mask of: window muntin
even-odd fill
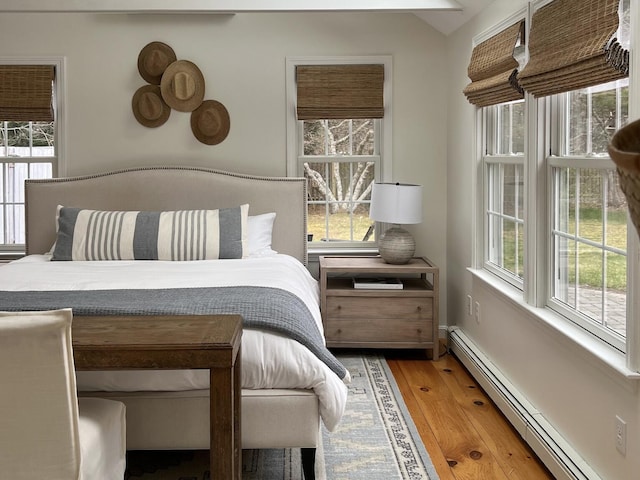
[[[554,96],[551,100],[551,124],[557,125],[557,131],[551,131],[551,156],[547,158],[550,178],[550,261],[549,307],[560,313],[608,343],[623,351],[625,347],[626,325],[627,209],[626,200],[619,186],[619,179],[614,165],[608,157],[607,146],[612,134],[628,120],[628,79]]]
[[[375,239],[372,227],[373,221],[369,219],[369,207],[372,184],[378,173],[380,161],[378,142],[381,121],[374,119],[357,119],[300,121],[303,141],[298,161],[301,172],[308,180],[308,234],[311,242],[326,242],[332,246],[336,246],[356,242],[372,243]]]
[[[55,129],[54,122],[12,122],[0,121],[0,250],[9,251],[22,250],[25,242],[24,180],[30,178],[51,178],[54,173],[56,158],[54,135]]]
[[[517,101],[484,107],[485,133],[485,155],[483,159],[484,171],[484,227],[485,235],[484,266],[489,270],[521,289],[524,270],[524,139],[525,128],[524,101]]]

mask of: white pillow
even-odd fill
[[[272,241],[272,236],[273,224],[276,216],[276,212],[272,212],[253,216],[248,216],[247,223],[247,235],[248,251],[247,256],[252,257],[267,256],[277,254],[271,247]]]

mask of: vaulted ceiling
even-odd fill
[[[453,32],[465,23],[493,1],[494,0],[454,0],[461,6],[462,10],[430,10],[413,12],[415,14],[443,34],[447,35]]]

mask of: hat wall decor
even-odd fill
[[[205,79],[200,69],[193,62],[186,60],[178,60],[172,48],[163,42],[155,41],[144,46],[138,56],[137,66],[141,77],[149,83],[141,87],[133,94],[132,107],[135,119],[142,125],[153,129],[165,123],[169,117],[172,109],[182,112],[191,112],[191,130],[198,141],[208,145],[220,144],[228,135],[230,128],[230,119],[227,109],[220,102],[213,100],[204,101],[205,89]]]
[[[184,112],[191,112],[200,106],[204,98],[205,87],[205,83],[203,75],[199,68],[192,62],[185,60],[177,60],[168,66],[162,76],[161,83],[161,89],[162,95],[166,103],[173,109]]]
[[[206,100],[195,110],[191,113],[191,128],[194,135],[200,142],[209,145],[215,145],[220,143],[225,139],[229,132],[230,128],[230,118],[227,110],[221,103],[214,100]]]
[[[146,45],[139,54],[138,59],[138,70],[143,79],[149,83],[155,85],[160,85],[162,76],[168,66],[177,60],[175,53],[171,47],[162,42],[155,41]]]
[[[170,115],[171,109],[162,98],[159,85],[146,85],[141,87],[134,93],[132,101],[132,107],[134,115],[140,124],[150,128],[154,128],[160,126],[166,122]]]

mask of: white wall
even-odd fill
[[[285,59],[290,56],[393,55],[393,133],[394,181],[417,182],[424,185],[424,224],[410,227],[417,240],[417,254],[428,256],[441,267],[441,277],[445,282],[446,234],[446,71],[445,37],[412,14],[342,13],[202,15],[46,14],[0,14],[0,56],[65,56],[67,65],[66,106],[67,113],[65,174],[78,175],[136,166],[163,164],[195,165],[253,174],[282,176],[286,174]],[[224,103],[232,119],[229,136],[220,145],[208,146],[195,140],[189,127],[189,114],[173,111],[167,123],[156,129],[145,128],[136,122],[131,111],[131,98],[137,88],[145,83],[137,72],[137,56],[143,46],[155,40],[170,44],[179,59],[192,60],[202,70],[206,83],[205,99],[214,99]],[[446,289],[442,288],[441,323],[446,323]]]
[[[472,278],[466,268],[472,265],[474,190],[471,173],[475,167],[473,144],[475,110],[465,99],[462,90],[468,82],[466,71],[471,52],[473,37],[506,18],[527,3],[522,0],[496,0],[490,7],[447,39],[447,51],[450,62],[449,77],[449,103],[447,171],[448,192],[447,241],[448,293],[449,323],[458,325],[479,348],[572,446],[603,480],[628,480],[637,477],[640,467],[640,403],[637,381],[627,379],[563,337],[522,307],[480,280]],[[616,452],[614,441],[614,418],[619,414],[628,424],[627,455]],[[465,298],[468,293],[481,304],[481,320],[479,324],[465,312]]]

